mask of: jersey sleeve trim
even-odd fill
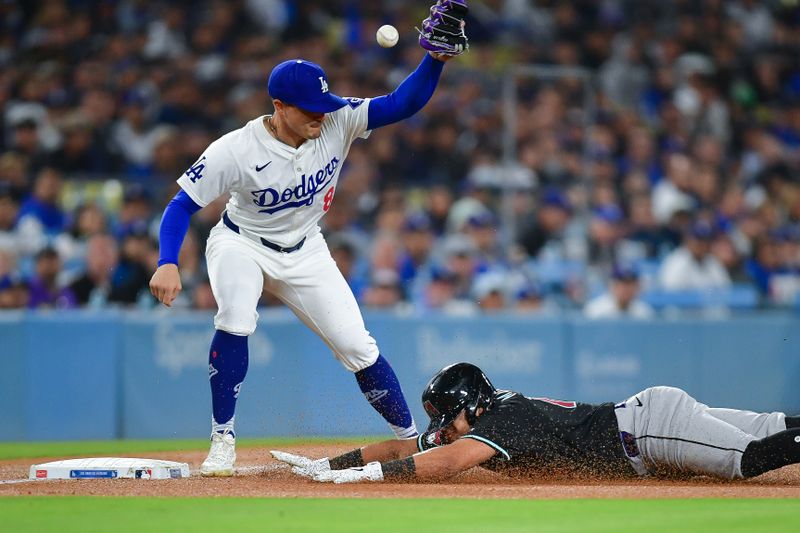
[[[198,197],[194,191],[187,187],[184,187],[182,183],[181,184],[179,180],[179,185],[184,192],[201,208],[205,207],[208,203],[203,201]]]
[[[500,453],[504,456],[506,460],[510,460],[511,458],[509,453],[505,449],[488,439],[475,435],[465,435],[460,438],[468,438],[473,439],[488,445]]]

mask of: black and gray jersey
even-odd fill
[[[588,473],[607,475],[635,475],[623,449],[613,403],[591,404],[545,398],[527,397],[517,392],[500,390],[496,392],[490,408],[479,416],[471,430],[461,438],[478,440],[494,449],[497,453],[481,466],[497,471],[512,473],[516,471],[527,474]],[[423,450],[444,444],[440,432],[420,435],[417,446]]]

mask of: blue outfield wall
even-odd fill
[[[524,317],[441,317],[407,318],[379,314],[366,316],[368,327],[399,376],[419,426],[426,425],[418,397],[429,377],[445,364],[466,360],[483,367],[497,387],[515,389],[530,395],[595,402],[621,400],[651,385],[681,386],[703,403],[726,407],[800,412],[800,318],[789,316],[738,318],[719,321],[589,321],[575,317],[532,320]],[[0,440],[34,440],[197,437],[208,435],[210,419],[207,352],[213,332],[210,314],[164,311],[149,313],[0,313],[0,352],[4,366],[0,378]],[[333,357],[325,345],[293,316],[285,312],[264,313],[255,334],[250,339],[250,365],[237,410],[237,433],[246,436],[276,436],[388,434],[385,424],[363,399],[353,377]]]

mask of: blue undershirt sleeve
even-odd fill
[[[369,103],[368,116],[368,129],[370,130],[403,120],[411,116],[423,108],[430,99],[437,85],[445,63],[435,59],[427,52],[420,64],[392,93],[371,99]]]
[[[158,267],[167,264],[177,264],[180,249],[188,229],[191,216],[202,208],[192,200],[185,191],[180,190],[169,203],[164,211],[159,230],[160,252]]]

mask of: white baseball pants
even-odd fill
[[[665,472],[681,472],[711,475],[727,479],[742,479],[741,466],[742,455],[749,442],[786,430],[785,415],[779,412],[759,413],[729,409],[711,408],[698,402],[683,390],[671,387],[652,387],[637,394],[615,408],[620,431],[632,436],[635,440],[637,451],[626,446],[626,452],[635,470],[641,475]]]
[[[332,258],[321,232],[309,236],[301,249],[290,253],[277,252],[231,230],[220,222],[212,230],[207,243],[206,254],[210,284],[218,306],[218,311],[214,320],[215,328],[237,335],[250,335],[255,331],[258,315],[256,308],[263,290],[270,292],[283,302],[330,347],[337,359],[350,371],[355,372],[372,365],[379,355],[377,344],[366,329],[360,310],[351,290]]]

